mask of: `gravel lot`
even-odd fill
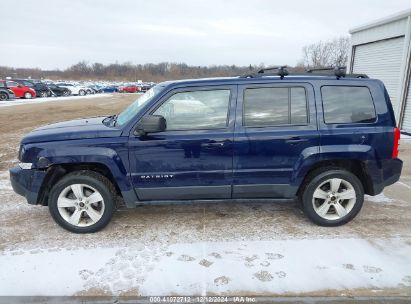
[[[184,294],[189,295],[242,294],[255,295],[382,296],[411,296],[411,143],[401,142],[400,156],[405,162],[401,180],[376,197],[367,197],[363,209],[354,221],[342,227],[332,228],[318,227],[308,221],[296,204],[282,204],[266,201],[220,202],[216,204],[204,203],[164,206],[148,206],[118,211],[107,228],[96,234],[78,235],[67,232],[55,224],[45,207],[29,206],[22,197],[14,194],[8,181],[7,169],[15,163],[20,138],[32,129],[43,124],[81,117],[117,113],[137,97],[131,94],[102,97],[4,107],[0,107],[0,266],[0,295],[157,295]],[[39,279],[33,285],[34,277]]]

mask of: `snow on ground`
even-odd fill
[[[99,290],[113,294],[134,290],[141,295],[159,295],[254,294],[262,294],[266,295],[309,292],[325,290],[343,290],[361,288],[371,288],[376,289],[403,286],[411,286],[411,245],[400,239],[383,239],[371,241],[356,239],[306,239],[300,240],[249,241],[239,242],[204,242],[185,244],[174,244],[161,248],[150,248],[133,244],[123,247],[65,250],[56,249],[6,252],[0,256],[0,295],[71,295],[86,290]]]
[[[373,196],[365,195],[364,199],[374,203],[380,203],[385,204],[393,202],[394,200],[388,197],[383,193],[383,192],[375,196]]]
[[[0,107],[15,106],[17,105],[32,104],[49,102],[64,101],[83,99],[89,99],[105,97],[106,98],[112,96],[112,94],[94,94],[90,95],[81,96],[53,97],[42,98],[28,99],[15,99],[11,100],[3,101],[0,103]]]
[[[410,135],[402,134],[401,133],[400,140],[402,142],[411,142],[411,137]]]

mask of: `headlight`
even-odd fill
[[[9,93],[14,94],[14,93],[11,89],[7,89]]]
[[[20,168],[25,170],[33,168],[32,167],[32,163],[19,163],[18,166],[19,164]]]

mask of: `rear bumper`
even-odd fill
[[[373,193],[370,195],[376,195],[382,192],[384,188],[388,186],[393,184],[399,180],[401,175],[403,164],[402,160],[398,159],[390,159],[382,161],[382,169],[379,170],[372,175],[373,183]]]
[[[40,191],[43,182],[47,172],[43,171],[34,169],[23,169],[19,166],[15,166],[9,170],[11,185],[14,191],[18,194],[26,198],[27,202],[30,204],[37,204]]]

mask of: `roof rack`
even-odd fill
[[[336,67],[314,68],[310,69],[306,69],[305,73],[294,73],[290,74],[286,68],[288,66],[275,66],[277,67],[272,67],[261,69],[255,74],[246,74],[239,77],[242,78],[253,78],[267,76],[280,76],[281,79],[288,75],[297,76],[307,76],[308,73],[311,76],[331,76],[331,73],[314,73],[312,72],[325,71],[334,71],[334,75],[335,75],[337,79],[344,78],[370,78],[365,74],[346,74],[346,67],[342,67],[338,66]],[[273,70],[277,70],[277,73],[266,73],[266,71],[271,71]]]
[[[246,74],[239,77],[242,78],[252,78],[266,76],[260,74],[267,74],[267,73],[264,72],[268,71],[277,70],[277,73],[269,73],[268,72],[268,76],[274,76],[272,75],[279,76],[280,76],[282,80],[284,77],[285,76],[289,75],[286,64],[285,66],[278,66],[260,69],[257,73],[258,74]]]

